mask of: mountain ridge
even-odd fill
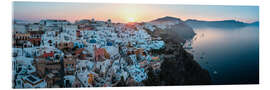
[[[170,16],[166,16],[164,17],[158,18],[151,21],[149,22],[159,22],[172,21],[178,21],[182,22],[184,21],[179,18]]]
[[[228,20],[212,21],[208,21],[193,19],[186,19],[188,20],[184,21],[185,23],[194,28],[199,28],[208,27],[223,28],[227,28],[231,29],[244,27],[249,26],[257,26],[259,25],[259,21],[257,21],[250,23],[243,22],[235,20]]]

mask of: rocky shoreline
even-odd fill
[[[155,30],[155,32],[148,32],[152,37],[159,36],[165,41],[165,47],[156,51],[151,51],[164,57],[162,59],[161,70],[159,71],[155,71],[154,72],[152,68],[149,68],[148,77],[147,79],[142,82],[146,86],[153,86],[182,85],[207,85],[211,84],[211,78],[208,71],[204,69],[193,59],[193,55],[189,53],[184,50],[182,45],[178,42],[183,42],[183,39],[171,37],[169,37],[168,30]]]

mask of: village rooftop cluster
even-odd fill
[[[26,23],[14,21],[13,28],[13,56],[12,60],[13,78],[13,88],[42,88],[73,87],[110,87],[115,86],[121,82],[125,82],[125,84],[130,86],[137,85],[141,85],[143,80],[147,79],[148,68],[153,68],[154,71],[159,72],[162,61],[162,56],[154,54],[150,51],[162,49],[166,43],[158,36],[153,37],[146,32],[155,30],[155,28],[152,24],[146,23],[129,23],[125,24],[121,23],[113,23],[110,19],[106,21],[97,21],[94,19],[85,19],[72,23],[66,20],[57,20],[45,19],[47,20],[42,20],[38,23]]]

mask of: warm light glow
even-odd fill
[[[143,4],[119,4],[113,3],[115,4],[101,3],[84,3],[83,5],[80,3],[64,3],[56,2],[58,3],[52,2],[48,3],[38,2],[14,2],[14,19],[22,20],[33,21],[39,22],[39,20],[44,19],[65,19],[74,22],[75,20],[88,19],[94,18],[97,20],[105,21],[110,18],[114,22],[126,23],[131,22],[146,22],[154,20],[161,17],[170,16],[183,19],[181,20],[191,19],[206,20],[206,21],[234,19],[246,22],[251,22],[258,21],[259,15],[259,10],[258,6],[250,6],[246,7],[240,6],[216,6],[208,5],[202,6],[190,5],[163,5],[155,4],[157,5]],[[36,14],[31,14],[34,12]]]
[[[127,21],[130,22],[135,22],[135,18],[131,17],[129,17]]]

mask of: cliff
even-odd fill
[[[155,36],[159,36],[163,35],[164,38],[167,38],[168,37],[172,39],[176,42],[183,42],[188,39],[192,39],[194,37],[195,33],[192,28],[192,27],[189,26],[183,21],[179,18],[172,17],[166,16],[167,17],[160,18],[153,20],[150,22],[148,22],[156,26],[156,30],[152,33],[155,33],[151,35]],[[165,28],[161,28],[162,26],[167,27]]]
[[[179,41],[183,42],[184,38],[177,38],[173,36],[178,35],[180,35],[179,34],[169,31],[170,33],[169,32],[168,34],[168,30],[156,30],[153,32],[148,31],[148,33],[152,36],[156,36],[156,35],[160,36],[165,43],[166,43],[164,48],[153,52],[158,52],[154,54],[157,54],[162,55],[164,60],[160,68],[162,69],[159,71],[155,71],[154,72],[152,68],[149,68],[148,78],[142,83],[147,86],[152,86],[181,85],[206,85],[211,84],[211,78],[208,71],[204,69],[194,60],[192,55],[184,50]]]

